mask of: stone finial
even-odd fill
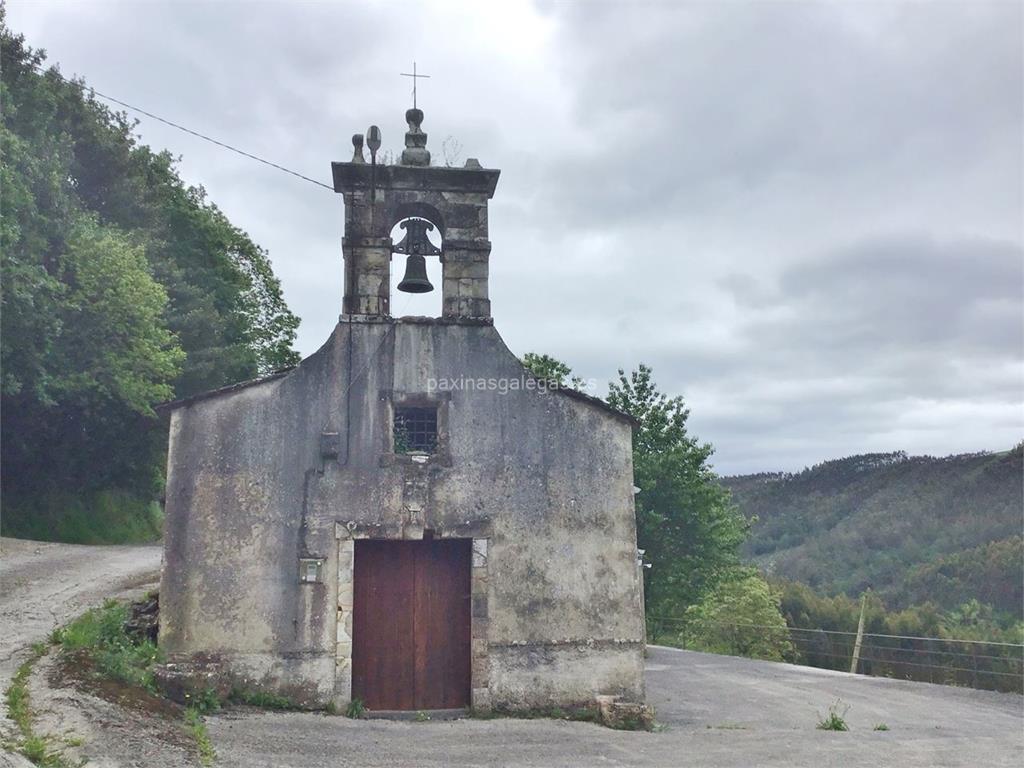
[[[430,152],[426,150],[427,134],[422,131],[420,127],[424,117],[423,111],[417,108],[413,108],[406,111],[405,116],[409,129],[405,135],[405,148],[402,153],[401,160],[401,165],[430,166]]]
[[[351,163],[365,164],[365,158],[363,152],[363,148],[364,138],[362,134],[354,134],[352,137],[352,143],[354,147],[354,153]]]

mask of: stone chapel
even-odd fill
[[[241,686],[276,691],[303,705],[344,707],[355,699],[372,711],[590,706],[602,694],[643,701],[644,614],[634,515],[631,418],[588,395],[537,380],[508,349],[491,321],[488,210],[500,173],[471,159],[461,168],[431,166],[421,109],[408,110],[405,150],[393,165],[376,162],[380,131],[354,136],[354,158],[332,164],[334,188],[344,202],[344,294],[339,322],[323,347],[292,369],[169,404],[165,550],[161,586],[160,644],[172,664],[214,671]],[[441,317],[392,317],[390,292],[392,261],[407,261],[401,290],[431,290],[423,265],[428,257],[442,262]],[[404,235],[397,244],[390,236],[397,223]]]

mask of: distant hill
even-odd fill
[[[950,610],[973,598],[1019,616],[1022,612],[1024,496],[1024,443],[1005,453],[960,455],[943,458],[907,456],[904,452],[862,455],[826,462],[798,473],[768,473],[722,478],[745,515],[758,517],[744,551],[746,558],[766,569],[771,575],[803,582],[824,593],[856,595],[870,585],[893,609],[930,601]]]

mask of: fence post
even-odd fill
[[[976,650],[977,646],[976,644],[968,644],[971,650],[972,672],[972,688],[978,688],[978,671],[977,654]]]
[[[856,673],[857,669],[864,631],[867,590],[862,595],[860,613],[856,638],[851,661],[850,673]]]

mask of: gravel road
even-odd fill
[[[5,691],[17,668],[27,655],[31,644],[44,639],[54,627],[64,623],[107,598],[140,591],[158,582],[162,550],[161,546],[78,546],[2,538],[0,543],[0,686]],[[3,717],[0,721],[0,735],[7,735],[10,726],[3,703]]]
[[[651,647],[647,667],[648,696],[666,730],[655,733],[625,733],[585,723],[509,720],[430,722],[357,721],[302,713],[222,713],[208,722],[223,765],[251,768],[291,768],[491,766],[506,768],[538,768],[542,766],[717,766],[896,766],[903,768],[942,766],[1019,766],[1024,764],[1024,700],[1021,696],[865,677],[798,666]],[[824,732],[814,728],[819,716],[838,698],[848,705],[849,733]],[[886,723],[890,731],[873,731],[878,723]]]
[[[4,628],[0,646],[0,680],[5,688],[20,661],[16,660],[32,643],[42,639],[54,628],[107,598],[158,583],[162,549],[159,545],[137,546],[78,546],[2,538],[0,542],[0,622]]]
[[[665,730],[654,733],[616,732],[590,724],[543,720],[361,721],[310,713],[281,713],[234,709],[207,718],[220,766],[247,768],[293,768],[489,766],[536,768],[543,766],[895,766],[1019,766],[1024,764],[1024,696],[873,678],[788,665],[651,647],[647,667],[648,695]],[[0,540],[0,616],[3,622],[0,668],[4,687],[31,643],[44,638],[51,628],[110,596],[138,593],[155,581],[160,560],[159,547],[79,547]],[[175,745],[171,726],[140,721],[138,713],[118,712],[117,706],[68,688],[55,694],[46,690],[44,668],[32,676],[41,700],[51,695],[49,719],[74,723],[75,732],[87,734],[89,764],[113,768],[121,766],[171,767],[195,762],[186,745]],[[819,715],[838,697],[848,706],[849,733],[822,732],[814,728]],[[889,731],[873,731],[877,723],[886,723]]]

